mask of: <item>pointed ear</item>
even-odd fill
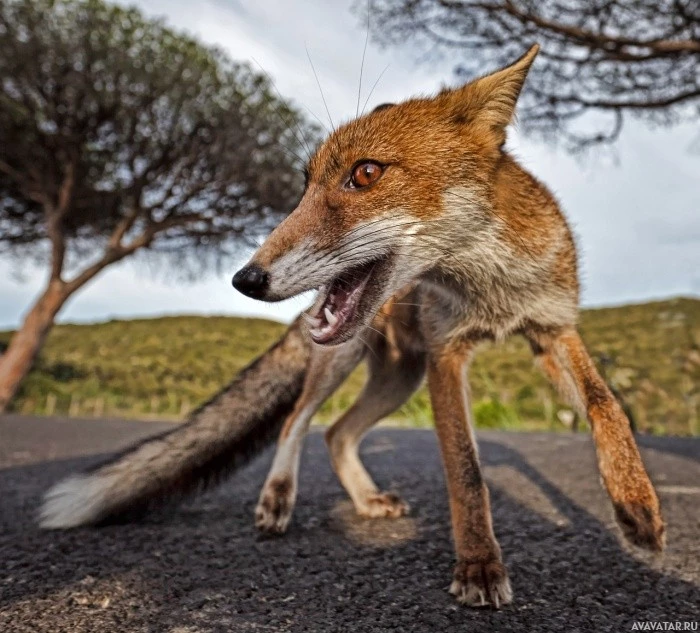
[[[539,50],[539,45],[535,44],[520,58],[512,64],[498,71],[475,80],[461,88],[454,91],[451,96],[453,111],[457,117],[457,112],[461,111],[461,120],[481,121],[494,128],[503,130],[512,121],[516,103],[529,70]]]

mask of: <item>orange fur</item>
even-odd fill
[[[517,98],[538,50],[535,46],[511,66],[431,98],[416,98],[364,115],[333,132],[309,163],[309,185],[297,209],[275,230],[250,263],[265,272],[264,298],[275,301],[321,285],[323,289],[311,313],[311,334],[326,345],[346,342],[346,347],[325,347],[311,375],[343,377],[353,366],[358,338],[370,349],[371,379],[358,403],[328,436],[335,467],[362,515],[397,516],[403,506],[392,497],[379,494],[356,456],[356,445],[365,430],[408,396],[387,378],[391,374],[404,376],[413,389],[427,364],[430,391],[446,474],[457,558],[452,590],[463,603],[500,605],[511,600],[509,581],[492,528],[487,489],[483,481],[470,426],[466,369],[476,344],[483,339],[500,340],[512,334],[524,334],[550,380],[591,421],[601,473],[626,538],[650,549],[662,548],[664,531],[658,499],[643,465],[625,415],[596,370],[576,331],[579,291],[576,250],[572,235],[553,195],[505,151],[506,128],[512,120]],[[353,183],[354,169],[365,161],[381,166],[381,176],[359,187]],[[308,423],[308,406],[302,423],[291,417],[281,437],[280,452],[288,451],[295,428]],[[308,380],[303,401],[320,401],[328,394]],[[394,392],[382,402],[381,389]],[[365,424],[358,419],[358,411],[368,415]],[[279,482],[274,467],[269,481]]]

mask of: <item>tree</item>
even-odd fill
[[[512,62],[534,42],[540,43],[542,47],[519,104],[519,120],[525,132],[533,133],[548,140],[559,141],[570,151],[579,151],[594,145],[614,142],[619,136],[625,117],[630,116],[665,126],[697,118],[700,113],[700,4],[693,0],[371,0],[370,13],[373,35],[383,44],[421,46],[429,50],[447,51],[461,61],[455,70],[459,76],[471,77]]]
[[[146,20],[137,10],[108,5],[98,0],[0,0],[0,252],[19,258],[31,254],[48,264],[48,282],[0,359],[0,412],[5,409],[32,363],[65,300],[110,265],[143,250],[168,255],[181,268],[185,259],[208,262],[226,252],[229,246],[267,230],[292,207],[303,185],[298,154],[314,137],[315,131],[290,104],[275,96],[268,79],[187,37],[173,32],[159,21]]]

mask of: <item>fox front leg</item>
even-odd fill
[[[363,356],[363,347],[361,341],[355,340],[341,346],[329,348],[314,346],[305,378],[302,393],[296,403],[292,412],[286,420],[281,430],[273,463],[261,492],[255,512],[255,524],[258,529],[267,534],[282,534],[286,531],[292,515],[297,495],[297,483],[301,449],[312,418],[322,404],[340,385],[358,364]]]
[[[617,521],[626,539],[637,546],[659,552],[664,546],[665,528],[657,495],[644,466],[626,415],[595,367],[575,327],[569,327],[555,332],[534,331],[526,333],[540,366],[562,395],[583,415],[589,420],[596,449],[599,470],[605,487],[611,499]]]
[[[473,343],[463,343],[441,349],[431,354],[428,363],[428,381],[438,436],[446,475],[457,563],[450,591],[461,602],[471,606],[492,606],[497,608],[512,601],[512,593],[506,569],[502,562],[500,547],[493,532],[488,490],[482,476],[470,421],[470,413],[465,368],[473,352]]]
[[[353,502],[358,515],[368,518],[396,518],[408,514],[409,506],[395,494],[380,491],[363,465],[359,455],[359,445],[366,432],[381,419],[389,415],[405,403],[421,384],[425,371],[424,353],[390,345],[388,336],[383,344],[375,345],[367,356],[368,377],[362,392],[355,403],[327,430],[326,439],[334,469]]]

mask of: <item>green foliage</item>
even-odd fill
[[[92,325],[61,325],[54,328],[40,357],[14,405],[15,410],[31,413],[46,413],[49,393],[54,395],[53,411],[78,414],[135,417],[181,417],[232,379],[236,372],[281,336],[286,326],[265,320],[218,317],[173,317],[147,320],[115,321]],[[583,311],[580,330],[597,364],[634,414],[640,432],[685,435],[698,434],[698,409],[700,405],[700,301],[687,298],[647,304]],[[481,427],[566,430],[556,414],[569,408],[559,400],[533,365],[526,342],[514,338],[501,346],[485,345],[472,366],[470,374],[476,424]],[[323,407],[318,419],[325,423],[335,418],[350,405],[365,380],[365,369],[360,367]],[[428,396],[424,387],[389,420],[407,426],[430,426],[432,422]],[[0,333],[0,345],[9,339],[10,332]]]
[[[317,133],[297,109],[277,95],[267,78],[243,63],[234,62],[223,53],[142,14],[139,10],[95,0],[2,0],[0,4],[0,248],[46,254],[41,246],[51,236],[45,225],[52,219],[66,241],[73,260],[86,251],[94,259],[96,246],[110,239],[112,251],[142,235],[145,246],[175,257],[181,270],[184,254],[197,253],[186,261],[199,272],[206,267],[200,255],[218,255],[222,245],[237,237],[253,238],[272,227],[293,207],[303,187],[300,156]]]
[[[0,389],[0,412],[12,397],[63,303],[105,268],[137,253],[172,277],[189,278],[212,271],[244,242],[250,244],[273,228],[296,205],[303,188],[302,155],[314,146],[318,130],[290,103],[281,98],[265,76],[157,20],[149,19],[138,10],[97,0],[0,0],[0,253],[24,262],[27,256],[50,264],[47,289],[32,309],[20,344],[5,356]],[[55,366],[52,373],[63,386],[62,406],[70,386],[71,367]],[[95,369],[84,382],[93,390],[114,383]],[[111,395],[110,406],[129,408],[121,392]],[[152,388],[165,388],[163,384],[147,380]],[[151,409],[173,408],[152,402]]]
[[[476,424],[479,428],[500,429],[517,428],[519,424],[519,417],[517,411],[512,407],[505,404],[494,397],[474,403],[473,413]]]

